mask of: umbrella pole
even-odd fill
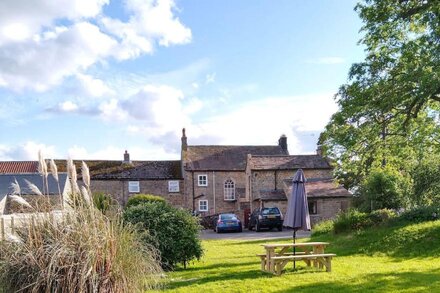
[[[294,229],[293,236],[293,244],[297,243],[296,242],[296,229]],[[294,259],[293,266],[294,272],[296,269],[296,262]],[[296,248],[294,245],[293,250],[293,254],[295,257],[296,253]]]

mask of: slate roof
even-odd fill
[[[251,170],[289,170],[302,168],[303,169],[331,169],[332,167],[326,159],[321,156],[317,155],[292,155],[288,156],[253,156],[250,158]]]
[[[271,189],[261,189],[263,190],[259,190],[259,193],[254,200],[269,201],[283,201],[287,200],[286,194],[285,194],[284,190],[280,189],[275,190]]]
[[[134,161],[130,164],[124,164],[120,161],[85,161],[89,168],[90,174],[92,180],[113,180],[117,179],[124,180],[143,180],[148,179],[152,180],[157,179],[182,179],[181,168],[181,161]],[[80,173],[81,167],[81,161],[74,161],[75,166],[77,166],[78,173]]]
[[[187,170],[214,171],[244,171],[246,168],[247,154],[258,155],[288,155],[279,145],[273,146],[225,146],[201,145],[199,146],[188,146],[185,159],[186,163],[185,168]]]
[[[344,197],[352,197],[352,194],[346,189],[342,186],[338,184],[331,178],[311,178],[307,179],[306,186],[306,190],[308,198],[323,198]],[[291,195],[292,187],[292,179],[287,179],[283,181],[288,185],[288,191]]]
[[[36,161],[3,161],[1,162],[0,163],[0,174],[10,174],[29,173],[34,173],[38,172],[38,162]]]
[[[49,192],[43,192],[43,179],[41,175],[37,173],[33,174],[0,174],[0,200],[4,198],[7,194],[12,194],[13,190],[11,187],[11,183],[15,182],[15,178],[20,186],[22,196],[23,195],[34,195],[35,193],[30,190],[25,180],[27,180],[37,186],[43,194],[55,195],[59,195],[58,185],[52,175],[48,175],[48,180]],[[65,173],[58,173],[59,184],[62,193],[66,182],[67,174]]]

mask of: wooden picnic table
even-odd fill
[[[331,258],[336,254],[326,254],[324,250],[329,243],[327,242],[304,242],[302,243],[264,244],[261,245],[265,248],[265,254],[258,254],[261,260],[261,269],[266,272],[274,273],[279,275],[286,264],[290,261],[303,260],[310,268],[312,261],[314,267],[322,269],[325,265],[327,271],[331,271]],[[288,251],[295,247],[296,252],[295,255]]]

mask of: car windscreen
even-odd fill
[[[280,213],[280,212],[278,208],[263,208],[262,210],[262,214],[265,215],[281,214]]]
[[[232,214],[223,214],[222,216],[221,214],[221,219],[224,220],[235,220],[237,219],[236,215]]]

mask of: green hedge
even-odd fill
[[[138,194],[129,198],[126,205],[126,208],[137,205],[149,202],[165,202],[167,201],[163,198],[159,196],[147,194]]]

